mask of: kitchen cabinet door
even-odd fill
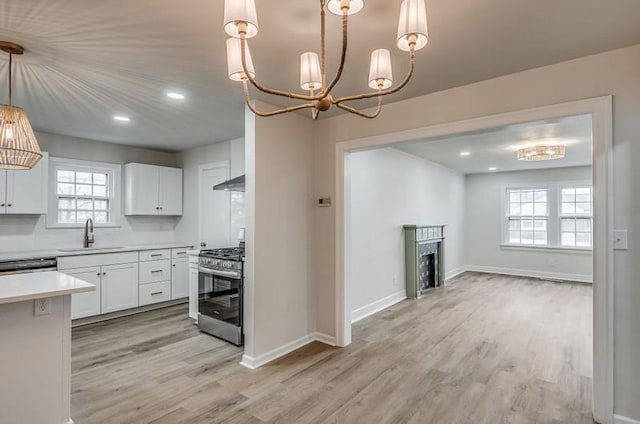
[[[159,199],[160,215],[178,216],[183,214],[183,169],[166,167],[159,167]]]
[[[0,214],[6,214],[6,191],[7,175],[7,171],[5,170],[1,170],[0,168]]]
[[[198,288],[198,267],[197,263],[195,264],[189,264],[189,316],[193,319],[197,321],[198,317],[198,297],[199,293]]]
[[[158,215],[160,211],[159,206],[159,167],[154,165],[150,165],[134,163],[125,164],[125,215]]]
[[[138,307],[139,304],[138,299],[138,263],[132,263],[130,264],[110,265],[102,267],[102,314],[121,310]]]
[[[171,300],[189,297],[189,269],[188,258],[182,259],[174,259],[172,264],[171,277]]]
[[[82,318],[101,314],[101,267],[97,266],[95,267],[81,268],[63,271],[66,274],[95,285],[97,290],[90,292],[72,294],[71,299],[71,309],[72,319]]]
[[[33,214],[38,215],[47,213],[48,165],[48,154],[43,151],[43,157],[32,170],[8,170],[6,173],[6,214]]]

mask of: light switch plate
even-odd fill
[[[624,230],[614,230],[614,249],[617,250],[627,250],[628,248],[628,242],[627,231],[626,229]]]

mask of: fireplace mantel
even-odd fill
[[[406,287],[407,298],[416,299],[430,289],[443,286],[445,277],[444,264],[444,230],[446,225],[404,225],[405,247]]]

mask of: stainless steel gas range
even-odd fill
[[[204,250],[199,253],[199,273],[198,326],[200,330],[235,344],[239,346],[243,344],[243,266],[244,248],[225,248],[224,249]]]

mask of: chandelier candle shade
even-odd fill
[[[539,145],[541,146],[536,146],[519,149],[517,152],[517,159],[521,161],[539,161],[559,159],[564,158],[566,153],[566,150],[565,146],[557,145],[549,146]]]
[[[398,92],[407,85],[413,75],[415,63],[415,52],[425,47],[429,41],[425,0],[402,0],[396,42],[398,48],[409,53],[409,61],[408,72],[402,81],[393,88],[393,76],[390,52],[384,48],[372,51],[369,74],[367,82],[372,92],[334,98],[331,93],[341,78],[345,67],[348,41],[348,17],[361,11],[365,5],[365,0],[320,0],[320,54],[313,52],[305,52],[300,57],[300,87],[304,94],[267,88],[258,82],[249,50],[248,40],[258,35],[259,29],[255,0],[225,0],[224,21],[224,30],[231,38],[227,42],[228,75],[231,80],[242,82],[245,99],[248,107],[256,115],[266,117],[304,109],[311,109],[313,119],[317,119],[320,112],[328,110],[333,105],[341,109],[371,120],[380,114],[382,107],[382,97]],[[326,68],[326,11],[342,17],[342,45],[339,65],[334,77],[328,82]],[[250,95],[249,84],[264,93],[301,101],[301,104],[269,112],[260,112],[254,106]],[[377,97],[377,107],[373,113],[365,113],[345,103]]]
[[[12,62],[13,55],[21,55],[24,51],[23,47],[14,43],[5,41],[0,41],[0,50],[9,54],[8,73],[9,86],[8,87],[8,104],[4,104],[0,105],[0,169],[25,170],[33,168],[38,162],[42,158],[42,154],[34,133],[24,110],[18,107],[12,105]]]

